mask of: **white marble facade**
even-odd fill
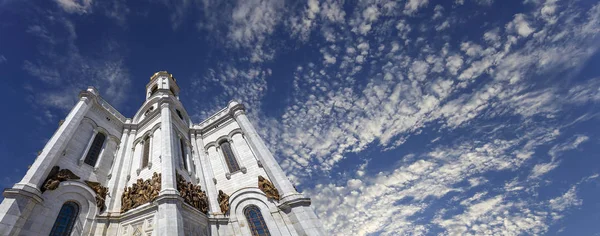
[[[126,118],[104,100],[92,86],[79,94],[80,99],[51,138],[21,181],[4,191],[4,200],[0,205],[0,235],[47,235],[51,232],[63,203],[74,202],[79,208],[70,235],[253,235],[243,209],[254,205],[259,208],[270,235],[325,235],[325,231],[311,207],[310,199],[297,192],[246,116],[244,105],[231,101],[228,106],[200,123],[193,123],[178,98],[179,90],[175,79],[166,72],[156,72],[146,87],[146,100],[133,118]],[[124,188],[129,187],[138,179],[151,179],[154,172],[162,174],[161,191],[155,200],[125,212],[121,214],[121,198]],[[185,180],[201,187],[208,197],[208,215],[184,202],[176,189],[176,173],[181,174]],[[62,181],[55,190],[40,191],[53,166],[69,170],[81,179]],[[96,194],[84,181],[97,182],[109,189],[106,199],[106,209],[102,210],[96,206]],[[258,187],[258,175],[271,181],[278,190],[281,197],[279,201],[268,198]],[[97,134],[106,136],[94,165],[83,162]],[[219,144],[228,141],[239,167],[238,171],[230,172]],[[230,211],[222,214],[218,201],[219,189],[229,195]],[[144,147],[148,147],[148,164],[143,164]]]

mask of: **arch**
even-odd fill
[[[71,201],[76,203],[79,207],[79,213],[73,227],[72,235],[90,235],[90,231],[94,222],[87,220],[94,218],[98,211],[95,199],[96,193],[88,186],[84,183],[77,181],[65,181],[60,183],[59,187],[54,190],[44,192],[42,196],[44,200],[42,204],[36,205],[32,211],[32,222],[39,222],[38,228],[38,232],[47,233],[51,232],[54,223],[62,206],[60,203]]]
[[[239,128],[236,128],[234,129],[230,132],[229,132],[228,136],[231,140],[235,134],[239,134],[244,135],[243,131]]]
[[[148,130],[147,130],[141,135],[137,136],[133,143],[133,146],[137,145],[138,143],[143,141],[147,136],[153,136],[156,131],[156,130],[160,129],[161,122],[157,122],[153,127]]]
[[[274,203],[268,200],[265,194],[259,189],[255,187],[246,187],[233,192],[230,196],[230,219],[233,221],[243,222],[247,220],[243,211],[249,206],[253,205],[259,208],[265,222],[265,225],[268,227],[270,235],[274,236],[285,235],[290,235],[290,229],[282,222],[277,221],[275,215],[280,214],[280,211]],[[241,235],[252,235],[248,226],[241,229],[247,231]],[[250,225],[249,221],[247,225]]]
[[[249,205],[244,208],[244,214],[248,223],[251,232],[253,236],[270,236],[270,233],[260,209],[255,205]]]
[[[78,204],[73,201],[66,201],[62,206],[56,219],[51,231],[49,235],[52,236],[67,236],[71,235],[74,226],[78,216],[80,208]]]

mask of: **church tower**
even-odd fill
[[[93,87],[81,92],[78,101],[33,163],[22,180],[4,191],[4,199],[0,205],[0,235],[207,235],[218,236],[241,235],[247,236],[262,235],[325,235],[325,231],[310,205],[310,199],[297,192],[247,117],[244,105],[233,101],[224,108],[200,123],[193,123],[179,98],[180,89],[175,78],[165,70],[154,74],[146,86],[146,99],[133,118],[126,118],[103,99]]]

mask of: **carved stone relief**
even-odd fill
[[[121,200],[121,211],[122,213],[137,207],[146,203],[154,201],[158,195],[161,189],[161,174],[157,174],[155,171],[152,178],[145,180],[139,179],[130,187],[125,187]]]
[[[74,174],[74,173],[67,169],[62,169],[61,170],[59,166],[54,166],[51,170],[43,184],[41,188],[41,192],[43,192],[47,190],[54,190],[59,187],[60,182],[66,181],[69,180],[73,180],[80,179],[79,177]]]
[[[229,202],[230,196],[226,194],[221,190],[219,190],[218,199],[218,203],[219,201],[220,208],[223,214],[226,214],[229,210],[230,207]]]
[[[275,187],[270,181],[261,176],[258,176],[258,183],[259,189],[265,193],[268,199],[269,198],[273,199],[279,202],[280,196],[277,189]]]
[[[190,182],[185,181],[185,179],[179,174],[177,174],[177,188],[181,196],[184,200],[188,204],[204,213],[208,213],[208,200],[207,196],[204,191],[202,191],[200,185],[194,185]]]
[[[101,212],[105,210],[106,206],[105,204],[106,196],[108,192],[108,188],[101,185],[100,183],[96,182],[89,181],[85,181],[85,182],[89,187],[93,189],[96,194],[96,204],[98,208],[99,208]]]

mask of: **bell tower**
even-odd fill
[[[164,93],[168,93],[179,99],[179,93],[180,89],[176,82],[174,76],[166,71],[160,71],[153,74],[150,78],[150,83],[147,84],[146,89],[146,99],[148,99],[154,95],[160,92]]]

